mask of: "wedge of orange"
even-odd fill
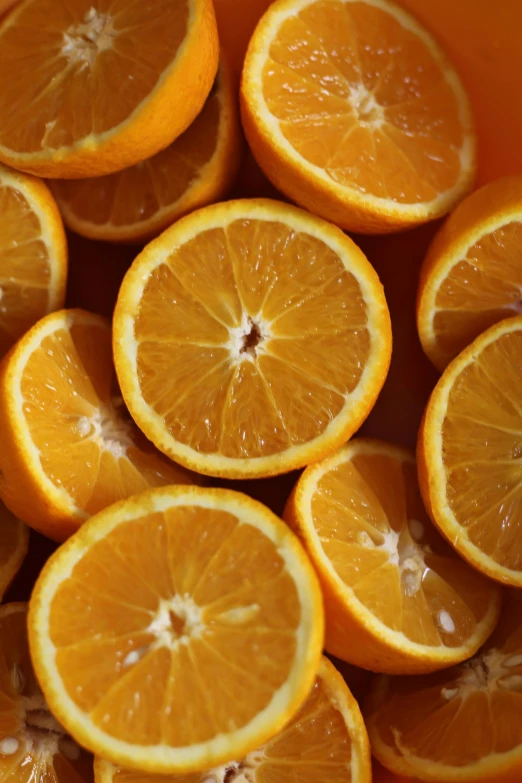
[[[521,400],[522,378],[522,315],[498,323],[482,334],[448,366],[431,395],[420,431],[418,446],[419,478],[424,501],[432,519],[456,550],[476,568],[491,578],[506,584],[522,587],[522,529],[520,525],[522,510],[522,405]]]
[[[347,229],[360,232],[381,233],[405,228],[446,214],[472,187],[476,167],[475,140],[469,101],[458,76],[433,38],[409,13],[388,0],[283,0],[270,6],[259,23],[250,42],[242,77],[242,113],[247,139],[262,169],[277,187],[297,203]]]
[[[43,316],[52,311],[63,307],[67,280],[67,246],[62,221],[53,197],[42,181],[0,165],[0,357],[5,354],[18,338]]]
[[[27,604],[8,604],[0,607],[0,781],[7,783],[89,783],[93,780],[93,759],[75,743],[51,714],[36,680],[29,655],[27,636]]]
[[[237,99],[232,75],[229,68],[222,63],[214,86],[201,112],[189,128],[168,147],[151,158],[115,174],[84,180],[55,181],[52,186],[64,219],[70,229],[90,238],[116,242],[138,241],[152,238],[185,214],[224,197],[235,179],[239,166],[242,149],[236,103]]]
[[[450,216],[432,243],[421,270],[418,294],[417,315],[418,330],[423,349],[435,366],[442,371],[452,359],[483,331],[500,320],[522,313],[522,175],[498,180],[476,191],[465,199]]]
[[[185,775],[161,776],[124,770],[98,758],[95,763],[95,783],[226,783],[240,783],[245,780],[254,783],[295,783],[297,770],[300,783],[317,783],[322,780],[331,783],[371,783],[371,769],[368,737],[359,707],[340,674],[327,659],[323,657],[315,683],[305,703],[285,728],[263,746],[239,761],[233,761],[203,772]]]
[[[451,783],[518,783],[522,778],[522,606],[520,597],[508,594],[499,624],[491,638],[478,654],[466,662],[443,672],[416,678],[377,677],[368,702],[365,715],[373,752],[380,762],[393,772],[416,780]]]
[[[67,178],[96,176],[120,170],[152,156],[168,145],[189,126],[201,109],[212,86],[218,63],[217,31],[212,0],[156,0],[153,4],[123,0],[68,0],[66,5],[49,0],[23,0],[0,25],[0,115],[4,118],[0,132],[0,160],[18,169],[42,176]]]
[[[275,475],[312,462],[342,443],[358,428],[370,410],[384,382],[391,354],[391,327],[381,282],[363,254],[341,231],[318,218],[280,202],[265,200],[241,200],[211,206],[185,217],[144,249],[135,261],[122,283],[114,318],[114,350],[116,367],[124,399],[137,423],[150,440],[173,459],[201,473],[233,478]]]
[[[19,569],[28,551],[29,537],[29,529],[25,524],[12,515],[0,501],[0,601]]]
[[[356,438],[332,456],[306,469],[299,480],[287,504],[285,518],[301,538],[316,568],[322,584],[326,613],[326,649],[336,656],[358,666],[388,673],[413,673],[434,671],[464,660],[477,651],[494,629],[500,609],[500,590],[460,559],[433,527],[424,509],[418,486],[415,457],[407,451],[387,443]]]
[[[262,504],[233,491],[192,487],[164,487],[125,500],[98,514],[53,555],[38,580],[31,601],[29,628],[31,652],[39,680],[52,709],[79,743],[115,764],[156,774],[197,771],[240,759],[273,737],[299,710],[313,686],[320,663],[324,629],[322,599],[317,578],[296,536]]]
[[[154,486],[176,483],[191,483],[195,478],[157,453],[136,428],[124,408],[117,386],[112,363],[110,323],[104,319],[80,310],[65,310],[50,315],[38,322],[21,340],[0,366],[0,431],[2,435],[0,454],[0,497],[14,514],[42,533],[57,540],[63,540],[81,525],[89,516],[117,500]]]

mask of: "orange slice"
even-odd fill
[[[419,435],[418,453],[420,485],[426,507],[436,525],[460,554],[476,568],[492,578],[506,584],[522,587],[522,531],[520,524],[522,509],[522,410],[520,391],[522,387],[522,315],[496,324],[480,336],[447,367],[430,398]]]
[[[183,215],[224,197],[235,179],[240,160],[241,144],[233,78],[228,68],[222,64],[215,83],[202,111],[188,129],[168,147],[150,159],[118,173],[86,180],[55,181],[53,189],[65,221],[72,230],[90,238],[118,242],[135,241],[153,237],[169,226]]]
[[[243,758],[200,773],[166,777],[120,769],[108,762],[99,759],[95,761],[95,783],[226,783],[240,783],[245,780],[254,783],[295,783],[297,769],[300,783],[317,783],[322,780],[331,783],[371,783],[371,770],[368,738],[359,707],[340,674],[327,659],[323,658],[315,683],[304,705],[286,727],[262,747]]]
[[[64,306],[67,272],[67,244],[61,219],[54,199],[43,182],[0,165],[0,357],[38,320],[49,312]]]
[[[24,171],[46,177],[89,177],[117,171],[150,157],[168,145],[188,127],[200,111],[212,86],[218,63],[217,29],[211,0],[155,0],[153,6],[122,0],[68,0],[66,7],[51,0],[23,0],[0,25],[0,114],[4,119],[0,131],[0,160]]]
[[[406,783],[413,777],[425,781],[443,781],[447,783],[516,783],[522,779],[522,607],[519,596],[508,596],[498,627],[491,638],[478,654],[470,660],[444,672],[416,678],[377,677],[366,710],[367,724],[373,751],[381,763],[394,772],[408,777]]]
[[[0,780],[6,783],[78,783],[91,783],[93,779],[93,759],[75,743],[51,714],[36,680],[30,659],[27,638],[27,604],[8,604],[0,607]]]
[[[40,683],[52,709],[79,743],[116,764],[157,774],[196,771],[243,757],[274,736],[295,714],[307,698],[319,668],[324,631],[322,599],[317,579],[296,536],[264,506],[237,492],[194,487],[168,487],[156,489],[117,504],[97,515],[51,557],[36,585],[31,602],[29,625],[31,653]],[[88,605],[89,612],[73,610]]]
[[[16,575],[28,551],[29,539],[29,530],[25,524],[12,515],[0,501],[0,602],[11,582]]]
[[[264,200],[240,200],[207,207],[184,218],[152,243],[139,255],[122,283],[114,318],[114,358],[123,396],[136,422],[151,441],[173,459],[202,473],[233,478],[276,475],[316,460],[346,440],[367,416],[384,382],[391,354],[391,328],[382,286],[363,253],[340,230],[309,214],[279,202]]]
[[[373,440],[355,439],[337,453],[305,470],[288,501],[285,517],[303,541],[321,580],[326,610],[326,647],[329,652],[358,666],[388,673],[412,673],[433,671],[464,660],[477,651],[493,630],[500,608],[500,590],[459,559],[432,526],[425,512],[419,490],[414,456],[399,447]]]
[[[80,310],[65,310],[50,315],[38,322],[21,340],[0,366],[0,431],[2,435],[0,454],[0,496],[11,511],[37,530],[56,540],[63,540],[75,530],[91,515],[117,500],[155,486],[174,483],[191,483],[195,478],[156,452],[134,426],[124,409],[112,366],[110,323],[104,319]]]
[[[249,44],[242,77],[242,110],[246,136],[259,164],[278,189],[309,210],[349,230],[376,234],[401,229],[444,215],[471,188],[476,167],[474,133],[469,102],[459,77],[429,33],[408,13],[388,0],[286,0],[271,5],[260,21]]]
[[[430,247],[421,271],[418,295],[417,316],[418,330],[423,349],[435,366],[442,371],[452,359],[481,333],[498,321],[522,313],[522,175],[498,180],[478,190],[466,198],[449,217]]]

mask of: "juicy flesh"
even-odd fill
[[[335,696],[319,676],[306,702],[293,720],[271,741],[257,751],[248,755],[245,759],[200,773],[171,777],[177,783],[294,783],[297,768],[300,783],[316,783],[320,780],[327,780],[333,783],[351,783],[352,741],[344,719],[335,704]],[[119,769],[113,773],[113,783],[150,783],[151,779],[143,774]]]
[[[56,649],[56,662],[69,695],[94,722],[113,737],[144,745],[164,743],[178,747],[206,741],[221,732],[226,734],[243,726],[270,703],[273,695],[287,679],[296,655],[296,632],[302,616],[296,587],[277,548],[262,532],[225,511],[182,505],[126,523],[113,530],[91,547],[60,586],[50,608],[50,638]],[[85,608],[77,612],[70,609],[76,606]]]
[[[53,483],[67,491],[81,510],[93,514],[116,501],[154,486],[176,483],[190,483],[189,474],[159,455],[139,433],[124,410],[118,394],[112,360],[110,327],[103,324],[97,326],[75,322],[70,329],[61,328],[49,335],[29,357],[22,378],[23,413],[33,442],[39,452],[42,468]]]
[[[465,367],[452,386],[442,427],[443,451],[446,485],[446,499],[459,525],[463,526],[470,541],[495,562],[515,571],[522,571],[522,406],[520,392],[522,385],[522,326],[517,330],[505,333],[481,351],[476,359]]]
[[[26,611],[21,609],[11,611],[8,604],[0,613],[0,780],[12,783],[35,783],[40,780],[49,783],[90,783],[92,779],[92,761],[66,733],[51,715],[35,678],[30,661],[26,635]]]
[[[433,327],[439,348],[446,354],[449,361],[486,329],[502,319],[522,313],[522,222],[513,221],[485,235],[470,247],[465,257],[452,268],[437,291],[433,321]]]
[[[162,74],[172,61],[186,34],[189,10],[187,1],[159,0],[129,3],[125,0],[75,0],[66,4],[57,4],[51,0],[32,0],[0,27],[0,112],[6,119],[0,130],[0,144],[20,153],[34,153],[68,147],[92,135],[100,135],[123,123],[153,90]]]
[[[489,590],[484,580],[456,556],[433,528],[424,510],[417,483],[415,463],[380,454],[359,454],[323,475],[312,498],[312,516],[325,556],[329,559],[341,580],[352,589],[357,600],[387,627],[403,634],[410,640],[422,645],[456,647],[465,643],[473,633],[489,602]]]
[[[493,753],[507,753],[522,746],[522,615],[520,606],[510,606],[511,618],[505,611],[497,629],[488,644],[470,661],[441,673],[409,679],[405,677],[390,679],[385,692],[371,711],[370,720],[378,732],[382,741],[406,760],[410,757],[428,761],[432,760],[459,768],[476,763]]]
[[[347,396],[357,387],[370,354],[371,340],[367,324],[367,306],[356,278],[346,270],[338,256],[319,239],[294,231],[282,223],[246,219],[233,221],[225,227],[207,230],[178,248],[164,263],[157,267],[148,279],[135,323],[138,375],[143,398],[163,419],[170,434],[178,441],[204,453],[218,453],[233,458],[260,457],[275,454],[318,437],[344,408]]]
[[[19,192],[6,185],[0,185],[0,213],[2,220],[0,235],[0,357],[40,318],[48,312],[49,304],[50,269],[48,248],[42,239],[42,229],[39,219],[24,196]]]
[[[150,159],[115,174],[79,181],[61,181],[54,184],[56,194],[78,218],[99,226],[108,225],[116,227],[132,226],[149,221],[175,205],[181,205],[202,176],[202,170],[211,160],[216,151],[219,137],[221,116],[220,97],[217,92],[209,97],[202,111],[186,132],[167,148]]]
[[[12,575],[13,560],[17,560],[19,557],[20,550],[23,545],[24,528],[24,524],[13,516],[4,505],[0,501],[0,600],[11,579]]]
[[[263,97],[269,111],[277,120],[281,132],[294,149],[307,161],[323,170],[336,184],[353,188],[362,193],[401,203],[429,202],[457,183],[461,169],[461,150],[464,140],[457,99],[440,65],[434,58],[426,44],[416,33],[406,28],[391,14],[369,3],[337,0],[317,0],[284,21],[271,44],[263,75]]]

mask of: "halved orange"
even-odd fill
[[[51,714],[36,680],[30,658],[27,637],[27,604],[13,604],[0,606],[0,780],[4,783],[89,783],[93,780],[93,759],[76,744]]]
[[[63,541],[91,515],[120,499],[155,486],[174,483],[191,483],[196,478],[155,451],[134,425],[124,408],[116,381],[112,361],[110,323],[104,319],[80,310],[63,310],[42,319],[22,338],[0,366],[0,430],[2,437],[0,452],[0,497],[13,513],[28,524],[51,538]]]
[[[65,221],[69,228],[90,238],[116,242],[138,241],[152,238],[185,214],[223,198],[234,181],[239,166],[242,148],[233,77],[228,66],[222,62],[215,84],[201,112],[189,128],[168,147],[151,158],[115,174],[84,180],[54,181],[52,187]]]
[[[53,197],[44,183],[35,178],[15,171],[0,164],[0,357],[37,321],[46,314],[62,307],[65,299],[67,272],[67,246],[62,221]]]
[[[420,485],[426,507],[432,519],[456,550],[476,568],[488,576],[505,584],[522,587],[522,529],[520,523],[522,512],[522,315],[498,323],[485,332],[449,364],[431,395],[419,434],[418,455]]]
[[[184,218],[145,248],[132,265],[123,282],[114,316],[114,355],[122,393],[131,413],[146,436],[171,458],[201,473],[233,478],[275,475],[310,463],[341,444],[360,426],[378,396],[388,369],[391,351],[391,326],[383,290],[376,274],[359,248],[337,228],[295,207],[269,200],[239,200],[207,207]]]
[[[240,783],[245,780],[251,783],[295,783],[297,771],[300,783],[371,783],[371,767],[368,737],[359,707],[340,674],[327,659],[323,657],[315,683],[305,703],[289,724],[263,746],[239,761],[231,761],[218,767],[201,772],[185,775],[160,776],[122,769],[100,759],[95,760],[95,783],[226,783]]]
[[[29,539],[29,528],[19,520],[0,502],[0,602],[11,582],[16,575],[28,551]]]
[[[148,158],[167,146],[189,126],[201,109],[212,86],[218,63],[217,31],[212,0],[157,0],[152,4],[117,0],[68,0],[66,5],[49,0],[23,0],[0,25],[0,116],[4,117],[0,130],[0,160],[18,169],[42,176],[67,178],[95,176],[121,170]]]
[[[430,34],[407,12],[389,0],[281,0],[270,7],[260,21],[249,44],[242,77],[242,114],[246,135],[258,163],[277,188],[305,208],[351,231],[382,233],[405,228],[446,214],[472,187],[476,165],[475,139],[469,102],[458,75]]]
[[[380,762],[396,774],[426,781],[453,783],[517,783],[522,779],[522,604],[519,596],[508,595],[498,627],[481,651],[468,661],[446,671],[416,678],[396,677],[380,677],[376,679],[365,712],[373,752]]]
[[[522,175],[498,180],[472,193],[454,211],[439,232],[431,245],[421,270],[418,294],[417,315],[418,332],[424,351],[436,367],[442,371],[452,359],[481,333],[498,321],[522,313]]]
[[[38,678],[53,711],[81,745],[120,766],[161,774],[197,771],[240,759],[270,739],[288,723],[306,700],[319,670],[324,630],[322,599],[317,579],[301,545],[292,532],[263,505],[242,494],[227,490],[192,487],[163,487],[121,502],[95,516],[51,557],[38,580],[31,599],[29,629],[31,652]]]
[[[306,469],[297,483],[287,505],[285,518],[303,541],[321,580],[326,610],[326,649],[337,657],[371,670],[392,673],[428,672],[450,666],[469,657],[484,643],[496,624],[500,608],[500,590],[460,559],[433,527],[424,509],[418,485],[415,458],[410,452],[388,443],[356,438],[333,455]]]

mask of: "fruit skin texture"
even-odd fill
[[[218,68],[219,48],[216,22],[212,0],[190,0],[192,22],[187,35],[170,67],[162,75],[153,91],[120,127],[117,133],[114,128],[98,137],[89,136],[71,146],[51,151],[47,150],[37,154],[20,154],[0,145],[0,160],[17,169],[46,178],[74,179],[108,174],[131,166],[150,157],[168,145],[188,127],[200,111],[212,86]],[[8,25],[17,13],[17,9],[5,19]],[[24,5],[39,0],[25,0]]]
[[[462,85],[444,53],[430,36],[433,49],[437,51],[438,60],[453,72],[452,85],[459,99],[466,142],[466,163],[458,184],[449,197],[436,201],[431,207],[426,204],[408,204],[408,214],[395,206],[391,200],[384,205],[379,198],[372,199],[372,203],[354,188],[338,188],[329,178],[309,173],[309,168],[313,168],[291,145],[274,136],[267,127],[267,122],[256,104],[265,102],[261,96],[254,100],[251,96],[261,94],[262,88],[254,73],[254,69],[258,70],[257,63],[261,41],[268,35],[272,21],[281,9],[292,6],[291,0],[278,0],[265,13],[257,27],[246,54],[241,83],[241,116],[246,138],[257,162],[265,174],[275,187],[302,207],[334,223],[345,230],[367,234],[384,234],[407,229],[437,218],[445,214],[472,189],[476,174],[476,143],[473,118],[469,101]],[[403,12],[414,26],[419,24],[407,12]],[[386,2],[387,6],[397,8],[393,3]],[[278,124],[274,117],[273,126]]]
[[[447,219],[434,238],[430,245],[420,271],[416,308],[417,328],[424,352],[438,370],[442,372],[455,355],[449,355],[438,345],[431,318],[440,284],[455,261],[464,260],[467,252],[481,237],[494,231],[512,221],[519,222],[522,218],[522,176],[512,176],[497,180],[476,190],[460,203]]]

